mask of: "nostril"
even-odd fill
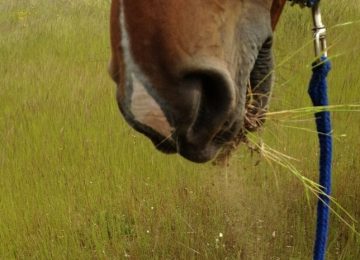
[[[234,107],[235,99],[234,87],[227,72],[211,69],[205,70],[197,70],[186,73],[183,78],[187,82],[191,82],[192,85],[196,84],[200,89],[201,93],[195,119],[189,129],[187,136],[188,141],[192,141],[201,144],[205,144],[213,139],[216,134],[223,129],[231,125],[229,118],[229,116]]]
[[[218,111],[226,109],[231,105],[233,98],[233,93],[231,84],[227,76],[219,72],[211,70],[201,70],[188,73],[184,76],[184,81],[190,81],[195,82],[200,85],[201,89],[201,112],[207,112]]]

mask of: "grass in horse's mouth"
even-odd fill
[[[234,138],[230,141],[225,143],[223,147],[216,157],[213,163],[216,165],[227,166],[230,158],[234,151],[238,148],[241,143],[245,144],[252,152],[257,150],[249,141],[247,137],[247,132],[254,132],[260,130],[264,122],[267,109],[262,108],[261,104],[257,104],[254,98],[255,94],[252,92],[251,83],[248,83],[247,92],[245,112],[244,123],[243,127]]]

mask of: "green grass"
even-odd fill
[[[156,152],[149,141],[129,128],[121,117],[115,101],[114,86],[106,72],[109,53],[108,17],[109,1],[93,0],[72,1],[66,0],[22,0],[10,1],[0,0],[0,259],[120,259],[128,256],[134,259],[310,259],[312,252],[314,231],[316,200],[290,172],[242,147],[232,158],[230,167],[226,169],[205,165],[192,164],[177,156],[167,156]],[[360,221],[360,137],[360,112],[333,112],[335,143],[333,196],[356,220]],[[360,104],[360,58],[360,23],[328,30],[334,67],[329,79],[331,104]],[[317,134],[300,128],[315,130],[311,114],[303,114],[301,118],[270,117],[262,134],[263,139],[269,146],[298,159],[294,164],[302,175],[317,181]],[[314,52],[310,44],[278,68],[271,110],[276,111],[311,106],[306,91]],[[288,7],[276,32],[276,49],[277,65],[311,40],[311,21],[307,12]],[[360,239],[336,216],[332,214],[328,259],[360,259]],[[360,7],[356,0],[325,1],[324,13],[326,21],[330,27],[343,22],[360,20]]]

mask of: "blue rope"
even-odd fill
[[[329,196],[331,192],[331,179],[332,157],[332,131],[330,113],[329,111],[322,111],[315,114],[320,147],[320,174],[319,183],[321,186],[324,194],[320,194],[317,209],[317,219],[316,238],[314,248],[314,260],[325,260],[329,223],[329,206],[330,200]],[[327,81],[326,79],[328,74],[331,69],[331,65],[328,59],[322,58],[322,63],[313,66],[313,73],[308,92],[312,100],[314,106],[325,106],[329,105],[327,91]]]
[[[328,111],[323,111],[321,112],[315,113],[316,123],[318,134],[320,149],[320,153],[319,172],[320,170],[319,183],[323,194],[319,194],[319,198],[317,208],[317,220],[316,235],[314,247],[313,258],[315,260],[325,260],[329,226],[329,208],[331,188],[332,153],[332,132],[330,112]],[[329,105],[327,91],[327,76],[331,69],[331,64],[327,58],[323,57],[320,62],[313,65],[313,74],[310,83],[308,92],[312,100],[314,106],[325,106]],[[320,0],[289,0],[294,4],[298,4],[302,7],[316,7],[319,3]],[[320,25],[321,23],[321,16],[320,18]]]

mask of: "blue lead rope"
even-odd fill
[[[315,113],[316,123],[319,140],[320,150],[320,170],[319,184],[321,187],[322,194],[319,194],[319,197],[317,209],[317,220],[316,235],[313,260],[325,260],[329,225],[329,208],[331,188],[332,153],[332,132],[330,112],[325,110],[317,113]],[[317,62],[313,65],[313,74],[310,83],[308,92],[312,100],[314,106],[328,106],[327,81],[327,76],[331,68],[330,62],[326,57],[326,28],[322,22],[320,9],[319,8],[320,0],[289,0],[294,4],[298,4],[303,7],[308,7],[312,8],[312,12],[314,25],[314,41],[315,53],[318,58],[323,51],[324,56]]]
[[[328,111],[323,111],[321,112],[315,113],[316,123],[320,147],[320,174],[319,183],[324,194],[320,194],[319,197],[317,209],[317,217],[316,238],[314,248],[314,260],[325,260],[326,252],[329,224],[329,208],[331,188],[332,153],[332,132],[330,112]],[[327,76],[331,68],[330,62],[327,58],[323,58],[321,64],[313,66],[313,73],[308,91],[314,106],[328,106],[327,81]]]

